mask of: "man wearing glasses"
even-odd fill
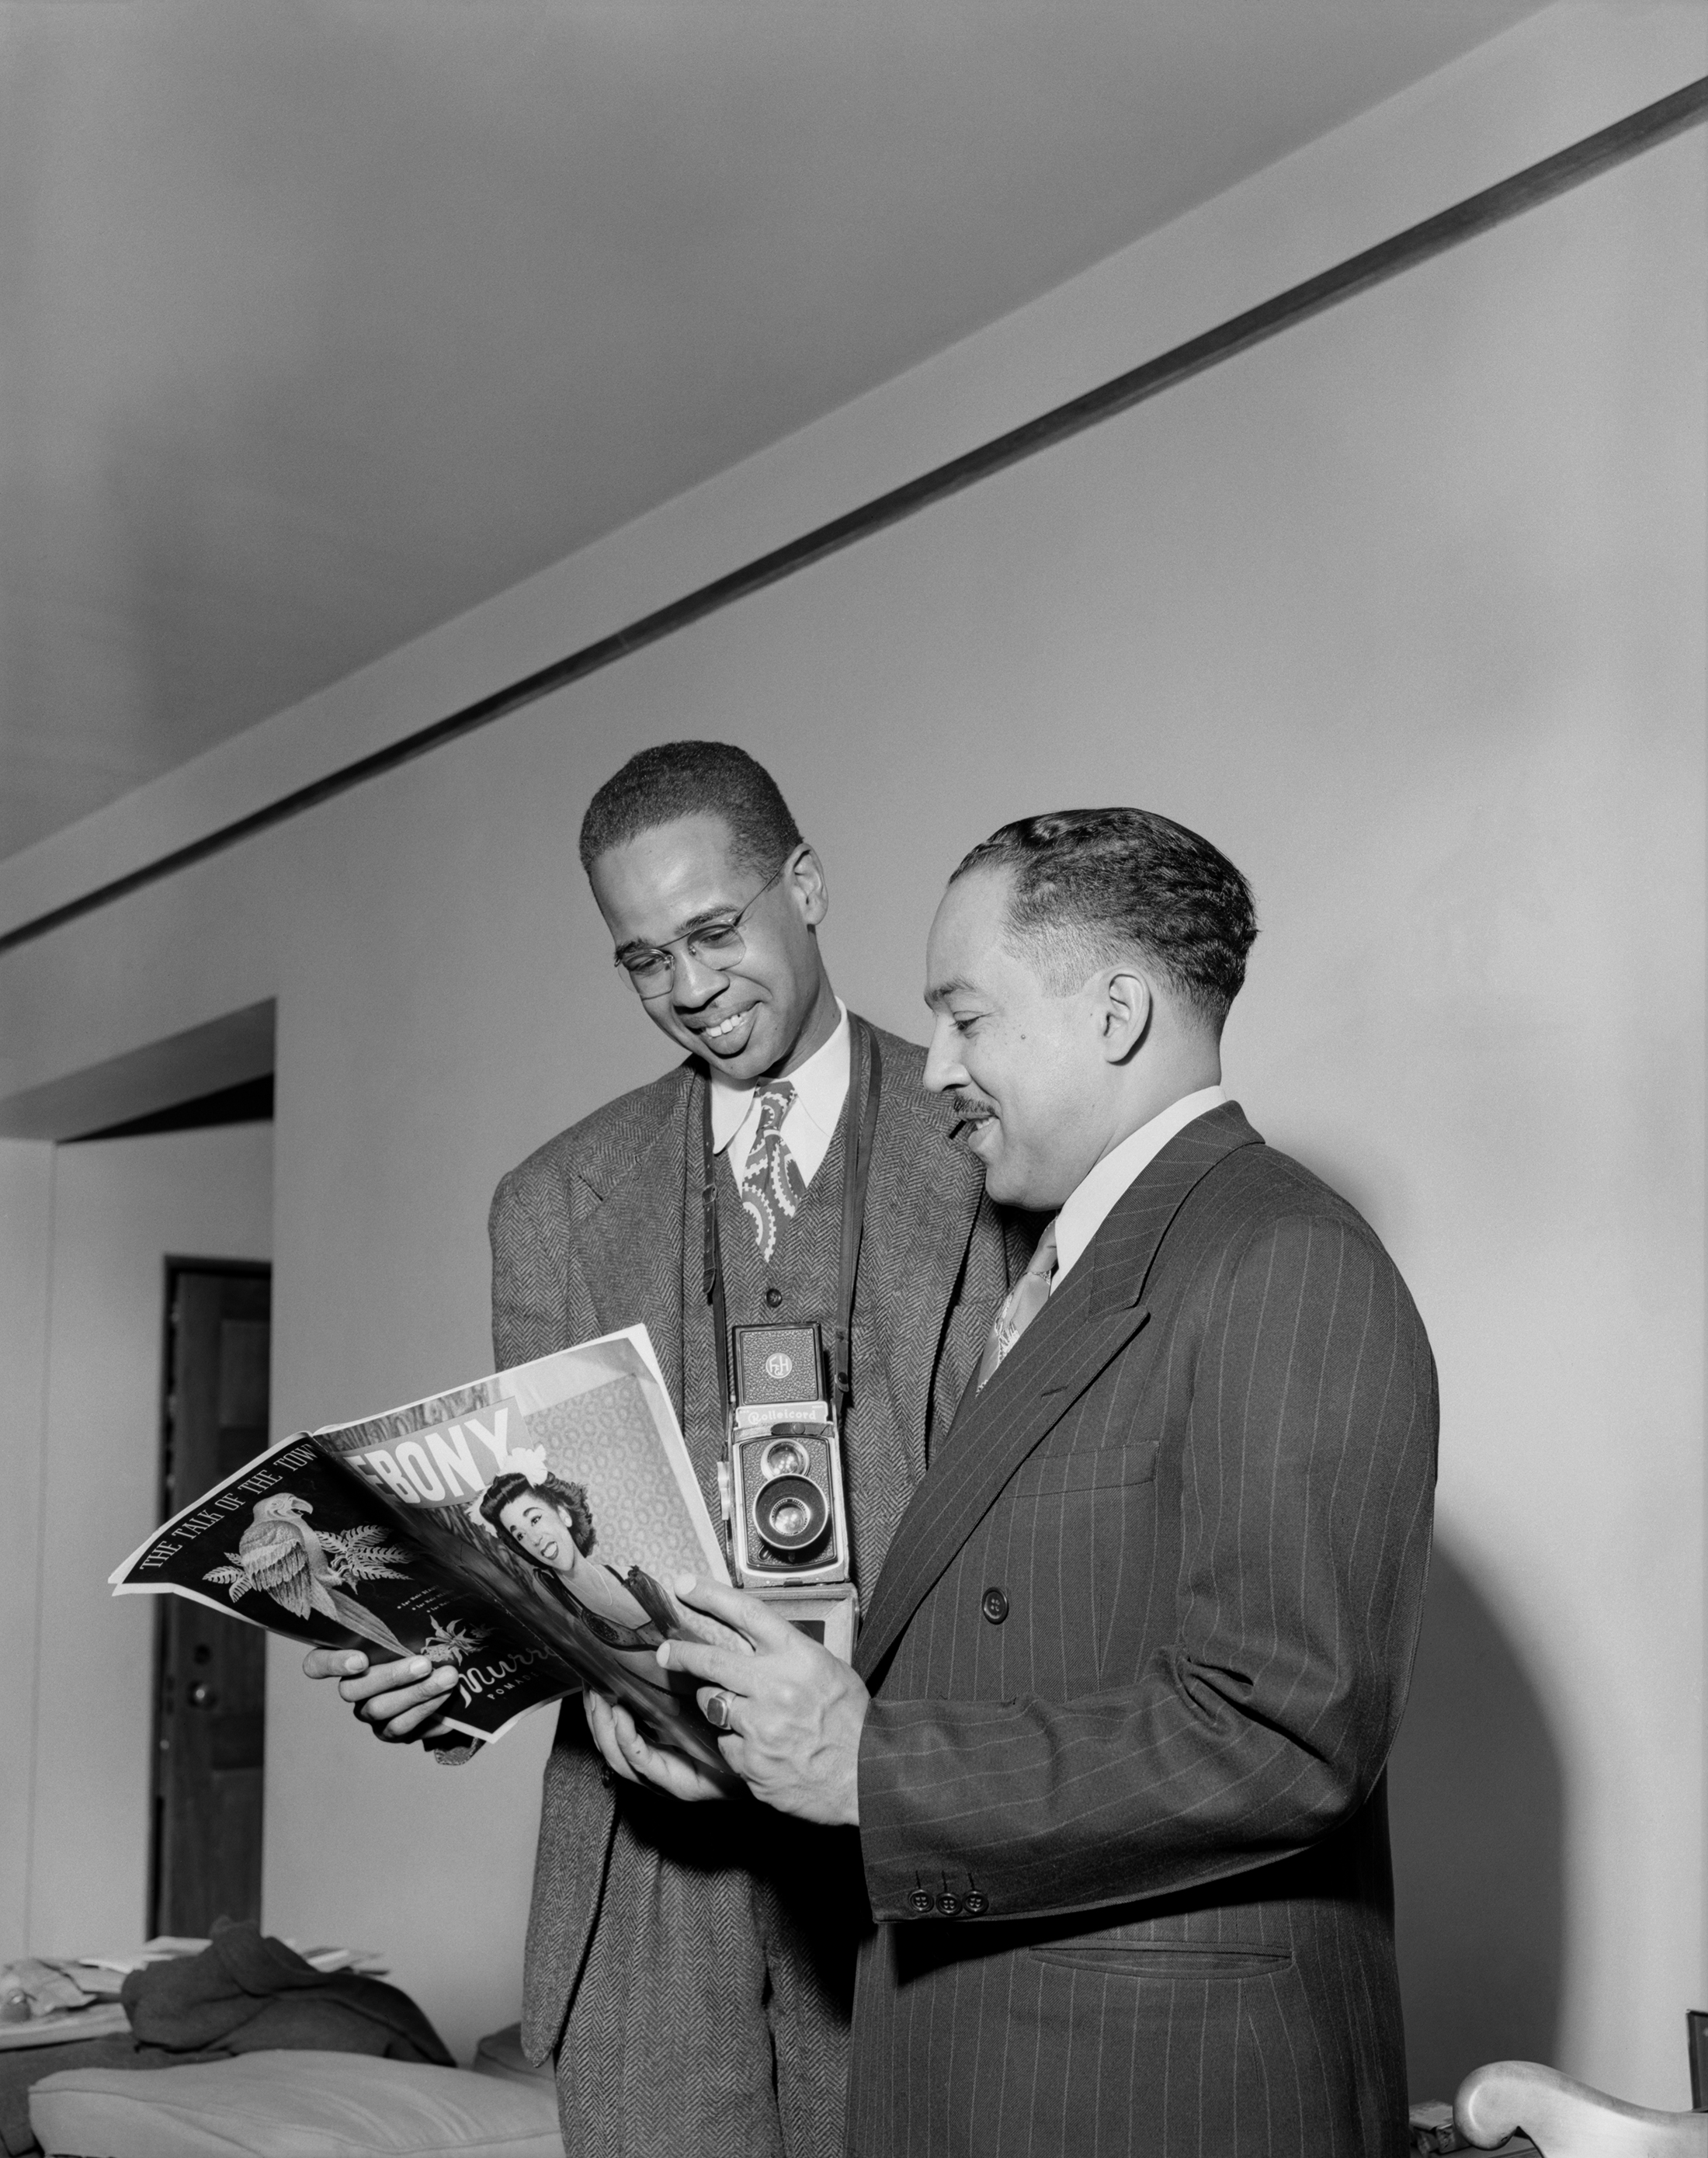
[[[728,1324],[832,1322],[838,1297],[854,1030],[828,980],[816,935],[828,906],[824,874],[767,772],[733,746],[684,741],[642,751],[596,792],[581,830],[581,860],[642,1009],[688,1060],[551,1140],[501,1182],[492,1211],[495,1356],[506,1367],[637,1321],[648,1325],[713,1516],[725,1435],[702,1236],[707,1100]],[[868,1918],[855,1838],[723,1797],[686,1763],[647,1748],[627,1719],[592,1695],[565,1704],[546,1777],[528,1952],[524,2043],[534,2059],[555,2052],[565,2142],[571,2158],[665,2158],[721,2151],[751,2158],[827,2158],[842,2150],[848,2021],[856,1941]],[[922,1091],[923,1051],[874,1028],[881,1066],[853,1319],[852,1390],[843,1433],[856,1585],[869,1597],[896,1524],[978,1364],[990,1316],[1024,1260],[984,1198],[979,1164],[947,1138],[952,1110]],[[328,1676],[385,1738],[412,1738],[431,1729],[442,1683],[395,1664],[353,1676],[345,1655],[316,1650],[305,1668]]]

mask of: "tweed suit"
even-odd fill
[[[694,1060],[610,1104],[539,1150],[500,1183],[492,1211],[495,1355],[506,1366],[637,1320],[648,1324],[709,1505],[717,1519],[716,1465],[720,1451],[711,1326],[702,1276],[700,1133],[707,1077]],[[988,1314],[1019,1258],[983,1195],[979,1165],[946,1139],[950,1112],[921,1091],[922,1051],[880,1032],[883,1070],[855,1309],[853,1378],[862,1438],[849,1439],[848,1469],[856,1530],[856,1566],[869,1590],[936,1432],[945,1431],[978,1355]],[[606,1877],[624,1879],[622,1838],[648,1834],[647,1802],[627,1788],[614,1793],[589,1739],[578,1701],[565,1705],[546,1773],[527,1954],[523,2042],[536,2061],[557,2048],[572,2007],[585,2022],[581,1980],[610,1989],[611,1928],[658,1931],[657,1964],[671,1964],[671,1940],[707,1892],[685,1866],[654,1868],[647,1912],[601,1912]],[[683,2024],[648,2062],[653,2088],[636,2093],[637,2109],[659,2108],[658,2148],[691,2150],[697,2074],[710,2078],[730,2041],[717,2009],[720,1974],[699,1972],[675,2019]],[[710,1843],[730,1834],[724,1808],[686,1808],[654,1799],[677,1817],[668,1833],[704,1835]],[[776,1843],[830,1836],[763,1815]],[[835,2037],[833,2121],[839,2124],[844,2033]],[[671,2125],[658,2096],[674,2073],[680,2085]],[[790,2155],[812,2146],[792,2135],[785,2104],[783,2141]],[[833,1169],[846,1130],[846,1112],[828,1165]],[[852,1971],[852,1928],[838,1948]],[[640,2130],[623,2150],[652,2148]]]
[[[862,1951],[855,2012],[850,2149],[863,2158],[1010,2158],[1082,2149],[1161,2158],[1371,2158],[1406,2148],[1405,2083],[1382,1773],[1408,1685],[1427,1561],[1437,1416],[1433,1360],[1415,1306],[1372,1230],[1308,1170],[1265,1146],[1233,1103],[1177,1133],[1117,1203],[1075,1267],[939,1448],[891,1547],[855,1658],[873,1692],[859,1763],[860,1840],[877,1934]]]

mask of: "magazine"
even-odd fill
[[[450,1727],[477,1742],[498,1738],[529,1711],[588,1684],[625,1703],[645,1735],[720,1772],[724,1767],[687,1675],[661,1669],[654,1651],[664,1637],[708,1638],[709,1624],[679,1607],[666,1584],[682,1570],[728,1582],[727,1570],[645,1327],[637,1326],[374,1416],[295,1435],[240,1468],[157,1530],[109,1577],[116,1594],[173,1593],[308,1644],[363,1649],[375,1662],[421,1656],[457,1672],[441,1713]]]

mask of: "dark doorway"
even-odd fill
[[[204,1938],[217,1917],[260,1919],[261,1904],[266,1634],[178,1597],[162,1597],[157,1629],[150,1932]],[[172,1259],[168,1262],[165,1403],[163,1423],[161,1519],[168,1519],[267,1445],[271,1267],[254,1263]]]

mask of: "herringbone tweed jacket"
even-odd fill
[[[1388,1254],[1355,1211],[1301,1166],[1266,1147],[1232,1103],[1187,1126],[1133,1184],[1015,1349],[941,1444],[890,1549],[855,1655],[875,1697],[860,1748],[860,1841],[878,1935],[862,1955],[854,2013],[850,2146],[859,2158],[1050,2158],[1066,2151],[1174,2158],[1383,2158],[1406,2149],[1406,2088],[1382,1777],[1409,1680],[1427,1561],[1438,1412],[1433,1363],[1420,1318]]]
[[[719,1516],[715,1448],[696,1439],[684,1407],[685,1383],[713,1387],[711,1324],[704,1292],[699,1161],[705,1075],[694,1060],[617,1099],[543,1146],[500,1182],[491,1209],[494,1353],[503,1368],[635,1322],[648,1325],[715,1521]],[[977,1362],[992,1314],[1027,1256],[1025,1239],[1004,1226],[983,1196],[980,1165],[946,1137],[953,1111],[922,1091],[923,1051],[875,1028],[884,1063],[854,1317],[854,1380],[888,1399],[876,1463],[865,1463],[864,1577],[869,1583],[924,1464],[933,1422],[944,1432]],[[526,1959],[524,2042],[530,2059],[543,2060],[558,2044],[596,1916],[615,1806],[575,1700],[565,1706],[546,1771]]]

